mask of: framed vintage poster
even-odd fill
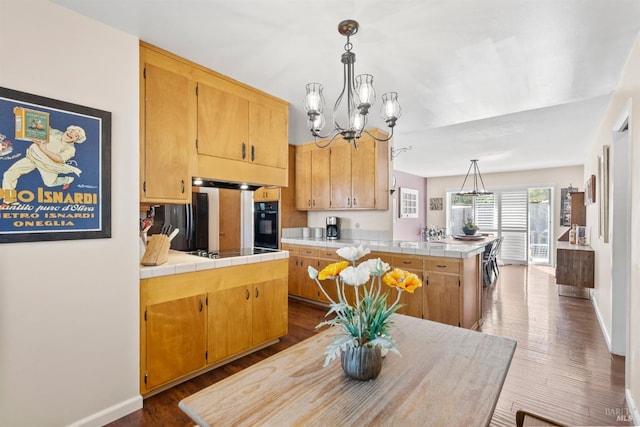
[[[96,109],[0,87],[0,174],[2,178],[2,188],[0,192],[0,243],[101,238],[111,238],[111,190],[110,159],[111,113]]]

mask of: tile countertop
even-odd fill
[[[303,245],[327,248],[340,248],[346,246],[357,246],[362,245],[372,251],[395,253],[414,255],[433,256],[455,258],[467,258],[482,253],[485,247],[493,238],[487,238],[483,240],[475,242],[473,241],[465,242],[446,239],[439,241],[426,242],[392,241],[354,240],[349,239],[331,240],[316,238],[299,238],[282,238],[281,242],[285,244]]]
[[[226,267],[238,265],[257,263],[282,259],[287,259],[289,255],[288,251],[277,251],[270,253],[224,258],[212,259],[190,255],[180,251],[170,250],[167,263],[157,266],[140,266],[140,279],[200,271],[209,269]]]

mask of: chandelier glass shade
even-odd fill
[[[489,195],[493,194],[493,193],[485,189],[484,183],[477,164],[478,160],[474,158],[471,163],[460,190],[456,195],[465,196],[478,196]],[[473,186],[471,189],[465,190],[465,185],[467,180],[473,169]],[[481,188],[479,187],[479,183],[481,184]]]
[[[353,46],[349,37],[357,33],[359,26],[358,22],[351,20],[344,20],[338,26],[338,31],[348,38],[341,59],[343,66],[343,85],[342,90],[334,105],[333,112],[333,129],[325,135],[320,134],[326,124],[324,108],[325,102],[323,92],[323,86],[319,83],[310,83],[306,85],[306,94],[304,100],[304,106],[308,119],[308,127],[317,144],[322,147],[328,146],[336,137],[340,136],[357,147],[357,141],[364,132],[380,141],[388,141],[393,135],[393,129],[402,113],[396,92],[383,93],[380,114],[391,131],[389,137],[385,139],[376,138],[365,130],[369,111],[376,101],[376,96],[373,84],[373,76],[369,74],[354,75],[355,54],[351,50]],[[343,101],[346,105],[346,117],[338,120],[339,110]],[[318,139],[329,139],[324,145],[318,144]]]

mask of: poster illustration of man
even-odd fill
[[[110,113],[0,88],[0,134],[4,135],[7,149],[0,153],[0,242],[11,241],[9,235],[21,235],[28,241],[37,239],[28,237],[40,233],[47,240],[54,240],[50,233],[90,233],[102,230],[104,225],[102,212],[104,168],[103,159],[103,121],[106,116],[110,125]],[[89,114],[95,111],[100,114],[95,115]],[[9,96],[16,94],[27,96]]]
[[[75,179],[73,176],[61,176],[59,175],[72,173],[79,176],[82,170],[66,162],[74,157],[76,150],[74,145],[83,143],[86,139],[86,132],[80,126],[71,125],[63,132],[56,129],[51,129],[49,141],[33,140],[33,144],[27,149],[25,157],[18,160],[9,167],[3,174],[2,187],[4,194],[11,194],[11,190],[15,190],[19,177],[38,168],[44,184],[48,187],[62,186],[62,190],[67,190]]]

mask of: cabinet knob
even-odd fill
[[[246,300],[249,300],[250,296],[250,292],[248,288],[246,290]]]
[[[255,297],[258,298],[259,296],[259,288],[256,287],[255,292]]]
[[[244,160],[246,157],[246,145],[243,141],[242,146],[242,159]]]
[[[437,264],[436,267],[441,268],[445,268],[448,266],[441,264]]]
[[[255,159],[255,146],[252,145],[251,148],[251,161],[254,161]]]
[[[183,193],[184,195],[185,191],[185,184],[184,180],[181,180],[181,193]]]

